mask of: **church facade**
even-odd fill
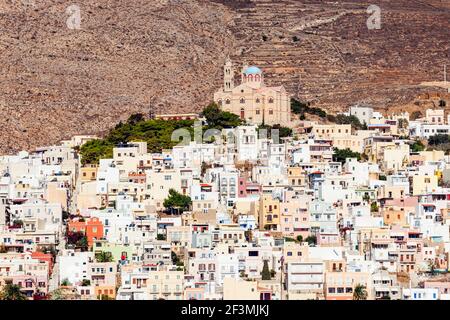
[[[283,86],[271,87],[265,86],[263,72],[257,67],[244,65],[241,72],[241,83],[235,87],[234,82],[234,71],[232,62],[228,57],[224,66],[224,82],[223,87],[214,94],[214,100],[222,110],[230,112],[238,115],[248,123],[255,124],[263,124],[272,125],[279,124],[283,126],[291,126],[290,96]]]

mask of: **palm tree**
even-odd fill
[[[7,284],[6,284],[0,294],[0,300],[27,300],[27,299],[26,295],[21,292],[19,286],[11,283]]]
[[[353,298],[353,300],[367,300],[367,298],[368,294],[365,286],[360,284],[357,284],[354,289]]]

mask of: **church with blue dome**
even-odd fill
[[[258,66],[249,66],[245,64],[242,68],[240,76],[240,84],[235,85],[235,74],[232,61],[227,57],[223,70],[224,70],[223,87],[214,94],[214,100],[223,110],[237,114],[248,123],[253,124],[263,124],[272,125],[279,124],[283,126],[291,126],[290,96],[282,85],[274,87],[265,85],[263,72]]]

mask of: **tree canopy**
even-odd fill
[[[420,152],[425,150],[425,145],[419,140],[415,141],[411,146],[411,151],[414,152]]]
[[[327,117],[327,113],[322,109],[317,107],[310,107],[310,103],[305,103],[298,100],[294,98],[291,98],[291,111],[295,114],[301,115],[300,116],[300,118],[304,118],[305,113],[316,115],[322,118],[326,118]]]
[[[184,211],[190,210],[189,209],[192,203],[192,201],[190,197],[182,194],[178,192],[174,189],[170,189],[169,192],[169,196],[164,200],[163,204],[165,208],[171,211],[173,211],[173,209],[178,209],[181,213]]]
[[[435,134],[437,135],[430,136],[428,139],[429,146],[430,145],[434,145],[445,144],[450,142],[450,136],[445,134]]]
[[[22,293],[19,286],[11,283],[7,283],[3,288],[1,292],[0,293],[0,300],[27,300],[27,299],[26,295]]]
[[[113,261],[113,257],[111,252],[103,251],[95,254],[95,259],[96,257],[97,262],[111,262]]]
[[[261,273],[262,279],[263,280],[271,280],[271,273],[269,269],[268,262],[268,260],[264,260],[263,268]]]
[[[345,162],[347,158],[357,158],[357,160],[360,160],[361,159],[361,155],[360,153],[351,151],[349,148],[343,149],[334,148],[333,161],[344,163],[346,163]]]
[[[164,149],[169,149],[176,145],[179,141],[172,141],[172,134],[175,130],[183,128],[187,129],[190,133],[192,138],[194,130],[194,120],[174,120],[152,119],[146,120],[143,114],[140,113],[131,115],[125,123],[120,122],[102,139],[95,139],[87,142],[81,146],[80,151],[82,164],[93,164],[98,163],[101,158],[112,158],[113,154],[113,148],[120,143],[124,143],[132,141],[143,141],[147,142],[147,148],[149,152],[160,152]],[[219,129],[236,127],[243,123],[239,116],[229,112],[222,111],[215,103],[212,103],[203,109],[202,114],[208,123],[204,130],[211,129]]]
[[[360,284],[357,284],[354,289],[353,296],[353,300],[367,300],[368,294],[365,286]]]
[[[217,104],[213,102],[203,109],[201,115],[205,117],[208,125],[208,129],[216,128],[214,129],[232,128],[241,125],[243,122],[238,115],[226,111],[222,111]]]
[[[361,123],[357,117],[353,115],[348,116],[343,114],[339,114],[330,118],[331,117],[328,117],[330,121],[334,122],[337,124],[350,124],[352,128],[356,129],[357,130],[361,130],[366,129],[366,125]]]
[[[129,117],[128,121],[125,123],[120,122],[107,134],[105,138],[101,139],[90,140],[81,146],[80,151],[82,158],[82,164],[93,163],[98,163],[101,158],[112,158],[113,154],[113,148],[118,144],[133,141],[146,141],[149,152],[160,152],[164,149],[173,147],[179,141],[172,141],[172,134],[176,129],[185,128],[193,135],[193,120],[169,120],[155,119],[145,120],[142,114],[136,114]]]
[[[276,124],[272,126],[268,125],[260,125],[257,130],[258,130],[259,133],[259,130],[263,129],[267,130],[267,138],[272,138],[272,136],[271,134],[273,129],[278,130],[279,130],[279,138],[285,138],[291,136],[293,131],[292,130],[292,129],[288,127],[284,127],[278,124]]]
[[[307,241],[309,245],[316,245],[317,243],[317,237],[315,235],[311,235],[309,236],[305,239],[306,243]]]

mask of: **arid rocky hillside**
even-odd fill
[[[376,1],[381,10],[381,30],[367,30],[366,21],[369,15],[366,11],[371,2],[352,0],[344,1],[290,0],[77,0],[70,2],[59,0],[2,0],[0,4],[0,124],[0,152],[7,153],[53,143],[79,133],[101,133],[135,112],[147,113],[152,109],[158,113],[199,111],[210,100],[215,89],[221,84],[222,64],[227,54],[236,62],[246,61],[264,68],[268,83],[283,83],[291,93],[328,110],[339,110],[358,102],[368,102],[381,109],[401,107],[411,102],[417,94],[431,90],[418,86],[420,82],[440,80],[444,63],[449,64],[450,44],[450,3],[446,0],[422,0]],[[81,29],[69,29],[66,24],[69,14],[65,11],[70,4],[79,5],[81,16]]]

